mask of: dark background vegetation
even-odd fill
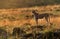
[[[60,0],[0,0],[0,8],[14,8],[27,7],[38,6],[47,5],[60,4]]]

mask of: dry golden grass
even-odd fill
[[[45,13],[46,12],[56,14],[60,13],[60,11],[56,13],[56,10],[59,9],[60,9],[60,5],[49,5],[47,6],[41,6],[37,7],[37,6],[29,8],[22,8],[10,9],[0,9],[0,15],[3,15],[3,14],[6,15],[11,16],[11,15],[15,16],[16,20],[11,21],[7,19],[4,18],[3,20],[0,20],[0,27],[8,26],[9,28],[7,29],[10,30],[12,29],[8,29],[11,27],[18,27],[22,26],[26,23],[30,23],[32,25],[36,25],[35,20],[34,18],[29,19],[31,18],[27,19],[25,19],[25,15],[29,15],[29,16],[33,15],[31,11],[34,10],[38,10],[39,13],[43,13],[41,12]],[[52,17],[50,20],[50,22],[56,25],[55,28],[59,28],[60,26],[60,17]],[[42,24],[42,25],[46,24],[46,20],[44,19],[39,19],[39,25]],[[3,17],[4,16],[2,16],[2,17]],[[23,16],[23,17],[22,18],[22,16]],[[18,19],[20,20],[17,20]]]

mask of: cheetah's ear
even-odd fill
[[[34,17],[34,15],[31,16]]]

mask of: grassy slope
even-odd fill
[[[11,28],[15,27],[19,27],[25,24],[26,23],[30,23],[31,25],[35,25],[35,22],[34,17],[32,18],[31,19],[32,13],[31,11],[34,10],[38,10],[39,14],[41,13],[45,13],[45,12],[49,13],[58,14],[59,16],[60,12],[60,5],[49,5],[47,6],[41,6],[37,7],[37,6],[29,8],[21,8],[9,9],[0,9],[0,27],[2,27],[3,26],[4,27],[5,26],[9,29],[7,30],[11,30]],[[60,24],[60,17],[56,17],[58,18],[51,18],[51,22],[53,22],[56,26],[54,27],[59,26],[56,28],[59,28],[60,26],[59,22]],[[46,24],[46,22],[43,18],[42,20],[39,20],[39,24],[44,24],[42,25]],[[27,20],[25,16],[28,15],[29,17]],[[40,23],[40,21],[41,21],[41,22]]]

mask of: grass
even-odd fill
[[[52,13],[57,15],[60,15],[60,10],[58,8],[60,7],[59,5],[56,5],[56,6],[55,5],[52,5],[52,6],[39,6],[39,7],[31,7],[31,8],[16,8],[15,10],[13,9],[11,10],[11,9],[0,9],[1,10],[1,13],[0,13],[0,27],[8,31],[8,32],[12,33],[12,31],[14,27],[21,27],[22,26],[22,27],[25,27],[25,29],[27,29],[29,31],[28,29],[30,29],[30,27],[36,25],[34,17],[32,17],[33,14],[32,14],[32,10],[37,10],[39,12],[39,14],[47,12],[46,13]],[[50,18],[53,19],[51,20],[53,22],[52,28],[47,29],[47,28],[45,30],[41,31],[41,33],[46,33],[46,32],[52,31],[53,29],[55,29],[56,27],[60,27],[60,19],[57,17],[57,18]],[[44,19],[41,21],[41,20],[39,20],[39,25],[41,25],[40,23],[42,23],[42,25],[44,25],[44,23],[46,23],[46,21]],[[26,19],[26,16],[29,16],[29,18],[28,19]],[[13,39],[13,37],[11,37],[7,39]],[[26,24],[29,23],[30,25]],[[51,9],[53,9],[51,10]],[[34,24],[32,25],[32,24]],[[57,7],[58,6],[58,7]],[[53,21],[52,20],[53,20]],[[46,25],[46,24],[45,24]],[[28,32],[27,33],[28,33]]]
[[[29,25],[23,25],[27,27],[19,27],[22,29],[26,32],[26,34],[29,34],[28,31],[32,33],[36,34],[36,31],[34,31],[35,30],[35,28],[34,29],[31,29],[32,26]],[[46,28],[43,30],[39,32],[41,33],[44,37],[46,34],[47,36],[50,35],[50,33],[53,33],[53,29],[54,29],[54,27],[51,27],[50,29],[46,29]],[[14,39],[15,37],[11,35],[11,36],[8,35],[7,39]],[[6,28],[4,27],[3,28],[1,27],[3,29],[5,30]],[[54,24],[50,26],[56,26]],[[0,37],[0,39],[4,39],[4,38]],[[30,28],[33,32],[30,31]],[[20,39],[20,37],[17,38],[17,39]],[[25,30],[28,30],[28,31]],[[32,36],[31,39],[32,39]],[[33,26],[34,27],[34,26]],[[25,29],[24,28],[25,28]],[[11,33],[10,33],[11,34]],[[23,38],[23,37],[22,37]],[[29,37],[30,38],[30,37]]]

